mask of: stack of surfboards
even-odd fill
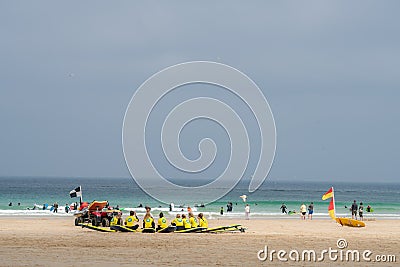
[[[245,232],[245,228],[243,228],[240,224],[236,224],[225,226],[221,226],[212,228],[208,228],[200,227],[186,229],[177,231],[175,226],[170,226],[166,228],[157,231],[152,228],[147,228],[134,230],[124,226],[116,225],[118,226],[104,227],[94,226],[88,223],[79,223],[78,225],[84,228],[104,232],[131,232],[154,233],[173,233],[171,232],[180,233],[213,233],[230,232],[234,232],[236,231],[241,232]]]

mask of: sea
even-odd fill
[[[363,183],[329,182],[281,181],[267,179],[261,187],[253,193],[248,193],[247,186],[238,185],[225,196],[217,201],[201,207],[201,202],[193,203],[180,203],[179,194],[174,202],[176,208],[181,205],[186,213],[186,206],[193,207],[197,213],[202,212],[209,218],[244,218],[244,208],[246,204],[250,205],[252,219],[262,218],[283,219],[298,218],[298,214],[287,215],[282,213],[280,207],[284,202],[289,211],[299,211],[302,202],[308,206],[312,201],[314,205],[314,218],[328,219],[328,210],[329,200],[322,201],[321,197],[332,185],[335,191],[336,211],[337,216],[350,216],[349,208],[355,199],[358,203],[363,202],[364,206],[364,217],[371,220],[383,218],[388,219],[400,219],[400,183]],[[177,213],[164,211],[169,207],[169,203],[162,203],[154,199],[141,190],[132,178],[71,178],[49,177],[0,177],[0,216],[72,216],[71,213],[64,213],[64,207],[79,200],[79,198],[70,198],[69,191],[81,185],[83,201],[90,202],[94,200],[108,200],[111,206],[118,206],[124,213],[139,206],[150,206],[154,215],[158,215],[157,210],[163,210],[166,216],[173,217]],[[49,210],[33,209],[35,205],[47,204],[51,207],[56,201],[59,205],[59,212],[55,213]],[[233,205],[233,212],[227,212],[227,205],[230,201]],[[244,194],[248,195],[246,203],[239,197]],[[365,209],[369,204],[374,211],[367,213]],[[223,214],[220,213],[223,207]]]

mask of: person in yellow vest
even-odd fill
[[[134,230],[138,229],[139,225],[138,223],[139,221],[138,217],[136,215],[135,211],[130,211],[130,215],[125,219],[125,225],[126,227],[131,229]]]
[[[168,227],[168,225],[167,221],[162,212],[160,212],[157,226],[157,231],[162,230],[160,229],[164,229]]]
[[[190,222],[188,218],[187,219],[185,214],[182,214],[182,218],[185,230],[186,229],[190,229],[191,227],[191,226]]]
[[[197,228],[198,226],[198,222],[196,218],[194,217],[193,213],[190,212],[189,215],[189,221],[191,225],[192,228]]]
[[[150,207],[146,207],[146,213],[143,219],[143,229],[145,229],[141,232],[155,232],[155,223],[153,218],[150,213],[151,208]]]
[[[113,226],[122,225],[122,220],[121,215],[122,217],[122,212],[119,212],[115,215],[114,215],[110,222],[110,229],[112,229],[115,227]]]
[[[198,215],[199,223],[199,227],[209,228],[208,227],[208,222],[204,216],[203,217],[203,213],[199,213]]]
[[[177,214],[175,219],[171,222],[171,226],[172,225],[176,226],[176,229],[177,231],[185,229],[184,228],[184,224],[180,214]]]

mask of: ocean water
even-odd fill
[[[198,207],[196,212],[202,212],[212,218],[225,217],[244,218],[244,208],[246,203],[250,204],[252,218],[292,218],[298,216],[281,214],[280,207],[284,201],[289,210],[299,210],[301,203],[309,204],[314,201],[314,217],[321,218],[328,218],[327,211],[329,200],[322,201],[321,196],[333,185],[335,189],[336,210],[337,216],[349,216],[350,212],[345,206],[351,206],[353,200],[364,203],[364,207],[371,205],[375,212],[370,213],[364,212],[366,218],[381,218],[400,219],[400,184],[346,183],[338,183],[287,181],[275,181],[267,180],[260,189],[251,194],[247,192],[247,187],[239,185],[223,198],[202,208]],[[119,205],[121,209],[134,208],[141,204],[145,206],[168,208],[167,204],[161,203],[150,197],[137,186],[132,178],[62,178],[40,177],[0,177],[0,216],[17,216],[21,215],[44,216],[72,216],[63,212],[63,206],[79,200],[78,198],[69,198],[69,192],[78,186],[82,185],[83,201],[106,200],[113,206]],[[46,210],[31,210],[35,204],[41,205],[46,203],[52,205],[55,201],[59,204],[61,211],[56,214]],[[175,206],[184,205],[193,207],[202,203],[196,200],[192,203],[180,203],[179,194],[176,194]],[[233,202],[233,212],[226,212],[227,202]],[[248,196],[247,203],[243,202],[239,196],[244,194]],[[169,217],[175,216],[174,212],[166,212]],[[224,207],[224,215],[220,215],[220,208]],[[157,208],[152,212],[157,215]],[[197,195],[197,199],[201,199],[201,195]],[[8,205],[12,201],[12,206]]]

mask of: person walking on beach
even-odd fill
[[[249,204],[246,204],[245,209],[245,219],[248,220],[249,220],[250,211],[250,207]]]
[[[360,220],[363,221],[363,204],[364,203],[360,202],[359,209],[358,213],[359,211],[359,214]]]
[[[314,207],[314,205],[312,201],[308,207],[308,219],[312,220],[313,213]]]
[[[307,219],[306,218],[307,207],[306,206],[303,202],[300,208],[301,215],[301,219],[303,220]]]
[[[283,202],[282,205],[280,208],[282,212],[283,213],[287,214],[287,208],[285,204]]]
[[[356,219],[357,221],[357,218],[358,206],[356,201],[355,199],[351,207],[352,217],[352,219]]]

